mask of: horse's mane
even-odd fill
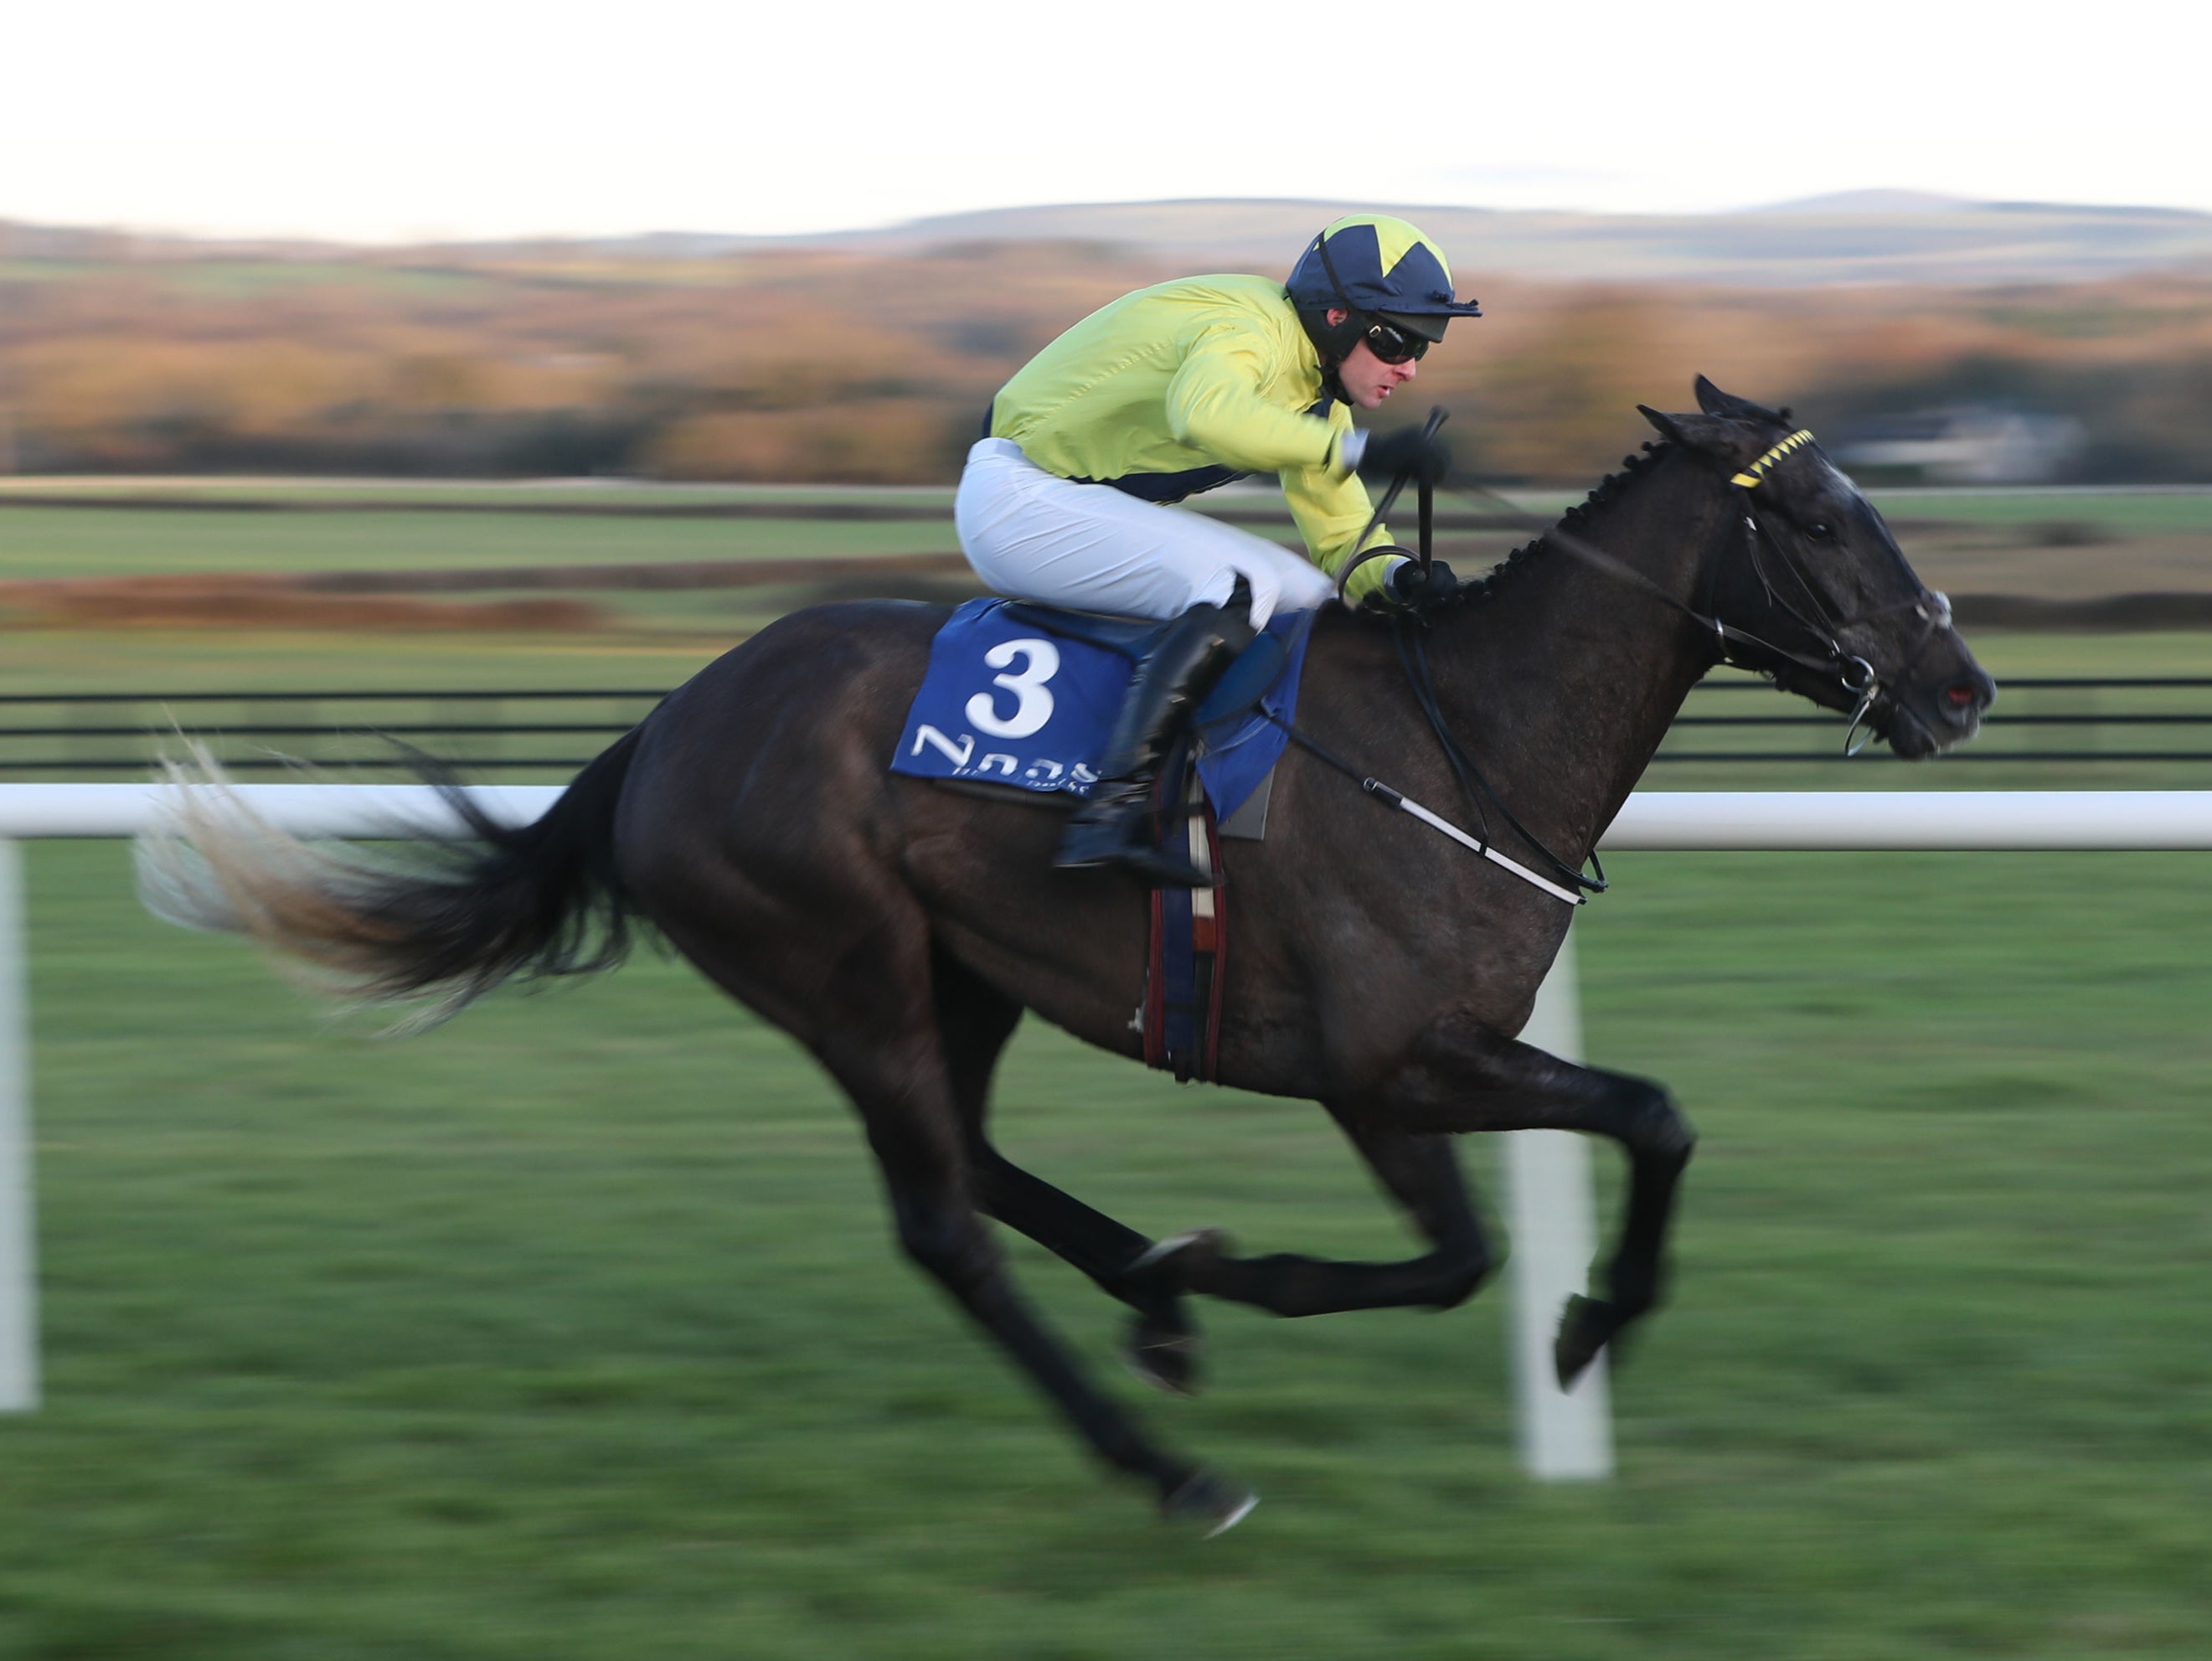
[[[1640,453],[1623,457],[1620,471],[1606,474],[1581,502],[1569,508],[1554,529],[1572,531],[1583,524],[1595,511],[1618,498],[1636,479],[1667,456],[1674,447],[1665,441],[1652,441],[1643,443]],[[1527,567],[1549,550],[1549,532],[1510,551],[1506,558],[1482,576],[1463,584],[1462,594],[1467,603],[1480,603],[1492,599],[1501,581]]]

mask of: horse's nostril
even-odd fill
[[[1960,682],[1953,684],[1943,690],[1943,697],[1947,704],[1954,709],[1962,709],[1976,703],[1978,697],[1978,690],[1969,683]]]

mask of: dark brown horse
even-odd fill
[[[1018,1295],[986,1218],[996,1218],[1059,1254],[1134,1310],[1132,1360],[1169,1389],[1194,1384],[1196,1342],[1184,1295],[1204,1293],[1289,1315],[1462,1302],[1492,1262],[1450,1139],[1456,1133],[1551,1127],[1610,1136],[1631,1162],[1626,1214],[1598,1298],[1574,1300],[1556,1343],[1563,1380],[1659,1300],[1668,1220],[1693,1135],[1657,1085],[1567,1062],[1516,1041],[1568,925],[1570,908],[1405,816],[1382,811],[1343,776],[1296,747],[1278,765],[1266,839],[1225,850],[1237,935],[1227,961],[1219,1078],[1247,1090],[1320,1100],[1407,1212],[1425,1249],[1390,1263],[1237,1255],[1212,1233],[1154,1243],[1007,1160],[986,1132],[993,1067],[1025,1007],[1099,1047],[1136,1056],[1148,903],[1139,885],[1116,873],[1054,871],[1055,813],[959,794],[885,770],[944,610],[860,601],[791,615],[702,671],[584,771],[538,823],[482,835],[442,867],[398,873],[296,843],[205,800],[183,811],[204,865],[152,855],[149,890],[178,920],[250,930],[380,998],[427,997],[445,1012],[510,977],[597,969],[619,955],[624,918],[644,918],[721,988],[797,1037],[852,1098],[879,1161],[903,1246],[1030,1374],[1103,1460],[1150,1483],[1166,1510],[1224,1527],[1250,1506],[1245,1491],[1164,1449],[1094,1386]],[[1723,654],[1827,707],[1858,712],[1904,757],[1924,757],[1973,733],[1994,690],[1861,492],[1780,416],[1698,383],[1699,415],[1647,415],[1666,439],[1433,620],[1425,639],[1442,715],[1529,836],[1571,865],[1588,855],[1644,771],[1688,691]],[[1297,721],[1316,743],[1431,806],[1460,799],[1439,740],[1419,715],[1389,626],[1334,611],[1316,629]]]

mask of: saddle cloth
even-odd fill
[[[1087,797],[1098,778],[1104,748],[1134,668],[1166,624],[1110,618],[998,599],[962,604],[934,637],[928,669],[908,713],[890,770],[912,776],[994,784],[1042,794]],[[1292,717],[1314,611],[1278,615],[1232,666],[1199,709],[1194,720],[1198,776],[1217,819],[1228,819],[1266,779],[1287,742],[1282,726]]]

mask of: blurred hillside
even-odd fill
[[[1905,191],[1859,191],[1743,211],[1697,216],[1606,215],[1401,204],[1385,209],[1413,219],[1467,267],[1492,275],[1572,282],[1697,282],[1765,287],[1876,283],[2070,283],[2180,266],[2212,275],[2212,216],[2173,209],[1979,202]],[[599,244],[623,252],[708,255],[797,246],[907,253],[959,241],[1093,241],[1193,270],[1225,260],[1237,269],[1275,270],[1318,227],[1341,214],[1376,206],[1321,201],[1193,200],[1011,208],[924,219],[890,227],[816,236],[775,239],[672,235]]]
[[[1332,205],[1248,202],[1030,210],[781,243],[702,237],[396,250],[225,245],[0,224],[0,472],[292,472],[448,476],[623,474],[675,479],[926,482],[951,478],[994,390],[1037,345],[1127,288],[1206,268],[1280,271]],[[1696,220],[1607,219],[1418,209],[1489,312],[1431,357],[1404,413],[1447,403],[1462,456],[1493,478],[1583,482],[1645,434],[1633,405],[1682,405],[1693,374],[1796,411],[1842,452],[1850,441],[1903,478],[1957,433],[2026,429],[2064,440],[2015,446],[2048,478],[2084,481],[2212,481],[2212,217],[2158,211],[1993,207],[1890,196]]]

